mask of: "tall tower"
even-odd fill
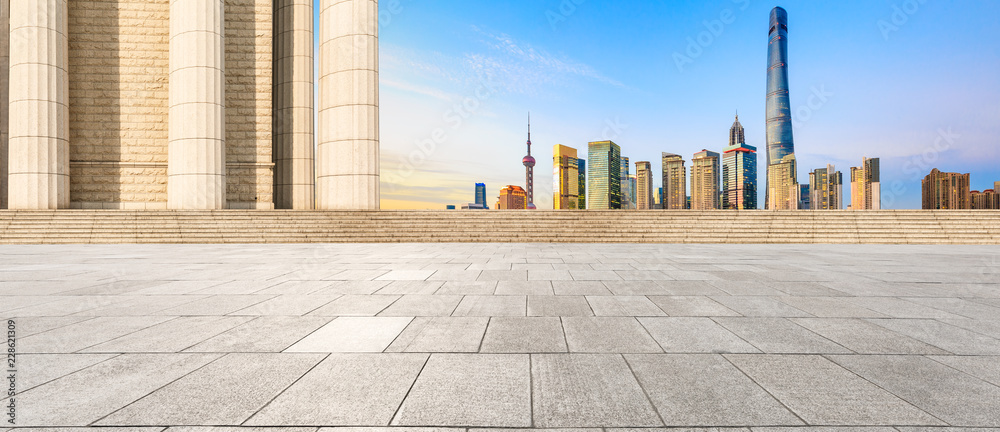
[[[786,156],[794,154],[794,147],[788,78],[788,43],[787,13],[782,7],[776,7],[771,11],[769,33],[768,66],[767,72],[766,127],[767,158],[768,166],[768,182],[772,181],[770,173],[772,166],[779,164]],[[772,187],[768,186],[766,190],[768,207],[771,208],[770,192]],[[790,174],[793,178],[790,183],[798,183],[795,179],[796,174],[793,170]]]
[[[533,169],[536,163],[535,159],[531,155],[530,124],[530,112],[528,115],[528,126],[527,155],[522,160],[523,165],[526,167],[526,183],[527,205],[527,209],[536,209],[533,200]]]

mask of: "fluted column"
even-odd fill
[[[319,108],[316,206],[320,209],[373,210],[379,208],[379,123],[378,98],[378,5],[376,0],[320,0],[319,93]]]
[[[170,45],[168,175],[168,207],[172,209],[221,209],[226,207],[225,116],[225,91],[224,0],[170,0]]]
[[[8,208],[8,135],[9,113],[9,43],[9,0],[0,0],[0,209]]]
[[[281,209],[315,209],[315,176],[313,119],[314,97],[313,75],[314,63],[313,51],[314,43],[312,0],[274,0],[274,133],[273,150],[275,166],[275,207]]]
[[[67,0],[16,0],[10,3],[9,136],[9,207],[13,209],[53,209],[69,207],[68,52]]]

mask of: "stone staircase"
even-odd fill
[[[432,211],[281,211],[267,210],[177,211],[85,210],[34,211],[4,211],[0,212],[0,244],[159,243],[259,243],[430,242],[468,243],[472,242],[645,243],[725,243],[962,244],[1000,244],[1000,211],[782,211]]]

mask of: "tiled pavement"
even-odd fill
[[[91,431],[145,431],[226,432],[238,427],[294,432],[387,430],[432,432],[433,428],[572,429],[601,428],[750,427],[756,432],[798,431],[787,427],[817,427],[824,431],[931,432],[943,427],[1000,428],[1000,248],[956,246],[560,245],[410,245],[0,246],[0,316],[15,321],[17,357],[17,427],[84,427]]]

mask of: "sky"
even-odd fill
[[[880,157],[883,207],[893,209],[920,208],[920,181],[932,168],[971,174],[972,190],[989,189],[1000,179],[1000,7],[1000,1],[891,0],[793,1],[721,0],[717,1],[501,0],[474,2],[451,0],[380,0],[380,70],[381,204],[383,209],[441,209],[474,201],[474,183],[486,183],[491,207],[504,185],[523,185],[527,115],[531,113],[536,205],[541,209],[552,208],[552,148],[556,143],[574,147],[585,156],[588,142],[611,139],[621,146],[623,157],[652,163],[655,187],[660,187],[660,152],[678,153],[688,160],[702,148],[718,152],[728,145],[728,132],[738,111],[748,144],[759,148],[760,185],[765,177],[765,94],[769,12],[780,5],[789,13],[789,70],[799,182],[808,182],[808,172],[833,163],[849,183],[850,166],[860,166],[863,157]],[[849,185],[844,184],[844,203],[849,204]]]

